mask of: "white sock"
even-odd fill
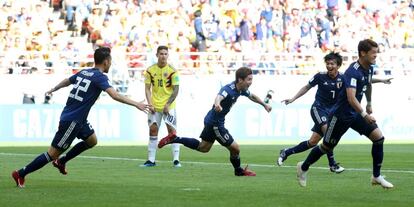
[[[157,136],[151,136],[149,137],[148,150],[148,160],[152,162],[155,162],[155,160],[157,148],[158,139]]]
[[[179,160],[180,146],[180,144],[171,144],[172,153],[173,157],[173,161],[175,160]]]

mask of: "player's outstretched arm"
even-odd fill
[[[300,97],[307,93],[312,87],[312,86],[308,84],[304,86],[296,93],[296,94],[293,98],[289,99],[282,100],[281,102],[285,104],[286,105],[287,105],[293,102]]]
[[[127,97],[120,94],[112,87],[106,89],[106,91],[111,97],[113,99],[119,102],[133,106],[146,113],[150,112],[149,111],[150,105],[144,103],[144,101],[138,102],[135,101]]]
[[[265,103],[256,95],[252,93],[251,93],[249,97],[250,100],[263,106],[267,112],[270,112],[272,109],[273,108],[269,105]]]
[[[372,83],[378,83],[391,84],[391,81],[393,78],[380,79],[376,78],[372,78]]]
[[[71,85],[71,84],[68,78],[66,78],[63,80],[54,87],[49,90],[44,94],[48,95],[52,95],[52,93],[60,89],[68,86]]]

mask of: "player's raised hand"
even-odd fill
[[[287,105],[293,102],[295,100],[291,99],[284,99],[286,100],[282,100],[281,103],[285,103],[283,104]]]

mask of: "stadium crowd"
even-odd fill
[[[181,60],[194,60],[201,57],[188,52],[217,52],[221,54],[242,52],[254,54],[263,53],[323,54],[332,50],[347,53],[354,53],[359,39],[371,38],[379,43],[381,52],[389,52],[414,49],[414,4],[412,0],[380,0],[376,1],[362,0],[231,0],[106,0],[44,0],[22,1],[0,0],[0,67],[3,73],[29,73],[33,72],[50,73],[66,72],[65,68],[90,66],[94,62],[90,59],[95,48],[102,45],[112,47],[115,63],[125,64],[125,68],[135,68],[146,67],[142,62],[149,58],[143,53],[152,53],[158,45],[167,45],[174,53],[183,54]],[[183,61],[184,67],[199,66],[194,64]],[[272,63],[271,57],[264,60]],[[25,68],[28,70],[17,70],[16,68]]]

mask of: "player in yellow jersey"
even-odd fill
[[[167,61],[169,55],[167,46],[158,46],[156,55],[158,59],[157,63],[149,67],[145,72],[145,93],[148,104],[151,105],[150,110],[151,113],[148,113],[149,135],[148,152],[148,160],[140,166],[145,167],[152,167],[156,165],[155,160],[157,148],[158,136],[159,128],[162,120],[164,120],[169,134],[176,133],[176,121],[175,100],[179,91],[179,76],[178,71],[173,68]],[[174,167],[181,167],[179,160],[179,144],[172,145],[173,163]]]

